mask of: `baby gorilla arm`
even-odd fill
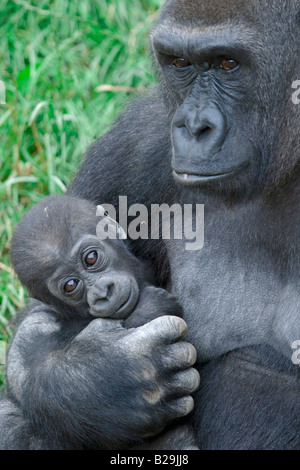
[[[198,385],[199,380],[197,372],[192,367],[196,355],[193,346],[181,341],[187,330],[185,322],[181,318],[167,316],[159,318],[137,329],[126,330],[115,320],[95,319],[79,332],[79,322],[76,326],[63,325],[55,321],[50,310],[38,303],[19,326],[10,350],[8,361],[8,378],[10,393],[20,405],[25,415],[34,426],[34,432],[47,439],[47,446],[51,448],[74,449],[109,449],[125,447],[159,431],[171,420],[188,414],[193,409],[193,400],[189,395]]]
[[[35,437],[32,430],[29,422],[24,418],[21,409],[11,400],[6,398],[0,399],[0,450],[24,450],[33,449],[37,450],[42,449],[47,449],[46,443]]]
[[[183,311],[181,306],[173,295],[164,289],[149,285],[141,291],[140,298],[136,307],[130,316],[126,319],[125,324],[126,328],[138,327],[158,317],[166,315],[172,315],[179,317],[183,317]]]

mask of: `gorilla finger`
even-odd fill
[[[184,320],[178,317],[172,316],[163,316],[157,318],[133,331],[130,336],[131,341],[137,340],[139,342],[143,342],[143,344],[159,345],[167,342],[169,343],[174,342],[179,340],[185,336],[187,332],[187,326]]]
[[[104,319],[99,318],[92,321],[78,334],[76,338],[80,339],[86,338],[90,339],[93,338],[97,338],[98,333],[105,332],[103,333],[110,332],[118,331],[119,332],[123,330],[124,332],[126,331],[123,327],[121,322],[116,320]]]
[[[184,396],[184,397],[174,400],[173,400],[169,403],[168,410],[168,418],[174,419],[182,417],[187,415],[193,410],[194,406],[194,401],[192,397],[190,396]]]
[[[191,367],[195,364],[197,357],[197,352],[195,348],[192,344],[182,341],[166,346],[162,359],[162,364],[164,368],[178,370]]]
[[[168,392],[172,394],[174,393],[179,394],[183,394],[192,393],[197,390],[200,384],[200,376],[197,370],[191,367],[190,369],[177,373],[169,383],[168,386]]]

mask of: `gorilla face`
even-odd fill
[[[171,65],[173,86],[179,83],[183,86],[186,92],[182,94],[183,103],[179,107],[173,118],[172,125],[172,137],[173,153],[172,166],[175,178],[186,184],[196,184],[217,181],[233,177],[246,170],[256,158],[255,149],[247,134],[240,125],[239,108],[236,104],[242,100],[244,93],[242,87],[243,81],[242,77],[244,65],[237,53],[222,52],[220,47],[220,52],[210,57],[203,53],[204,58],[192,61],[185,59],[174,58]],[[243,151],[238,153],[236,150],[237,142]],[[189,87],[185,84],[189,83]]]
[[[100,219],[96,215],[96,206],[89,202],[78,198],[65,196],[49,196],[32,208],[19,223],[12,241],[11,256],[15,270],[20,280],[28,289],[32,297],[53,307],[56,312],[65,318],[77,316],[85,318],[91,316],[124,319],[132,312],[139,298],[140,283],[143,278],[142,267],[121,240],[99,240],[96,234],[96,226]]]
[[[60,252],[58,244],[51,247],[51,253],[55,252],[63,262],[57,263],[56,268],[47,281],[47,288],[54,298],[59,299],[68,307],[81,316],[89,312],[92,316],[122,319],[132,312],[138,300],[139,294],[139,288],[133,273],[128,269],[120,270],[119,252],[115,251],[111,244],[101,242],[98,238],[92,235],[77,235],[79,241],[66,252]]]
[[[259,3],[255,0],[248,2],[237,0],[231,3],[231,8],[222,8],[219,2],[177,0],[167,3],[162,13],[161,18],[152,35],[152,45],[162,78],[164,91],[170,107],[172,150],[172,166],[174,178],[181,183],[190,186],[213,187],[213,191],[241,189],[244,193],[251,192],[262,183],[271,172],[271,166],[281,165],[274,156],[280,147],[280,137],[274,123],[274,107],[286,109],[287,83],[285,54],[275,54],[282,40],[280,32],[270,40],[270,32],[272,12],[264,8],[258,16],[262,22],[257,22]],[[170,24],[169,17],[174,18],[174,23]]]

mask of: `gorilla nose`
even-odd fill
[[[214,127],[212,123],[210,120],[203,116],[202,118],[196,115],[192,115],[186,120],[185,125],[188,130],[193,137],[199,138],[208,137],[208,134],[212,131]]]
[[[126,273],[117,273],[112,271],[100,276],[88,290],[87,295],[87,301],[90,307],[90,312],[92,316],[106,318],[125,318],[125,316],[131,312],[137,301],[139,296],[139,290],[136,280]]]
[[[206,159],[216,154],[221,148],[225,140],[228,130],[226,119],[218,105],[214,103],[197,107],[190,107],[186,110],[184,105],[174,119],[174,126],[175,126],[173,138],[178,141],[180,139],[190,143],[193,147],[197,146],[197,154],[204,159]]]
[[[96,296],[94,297],[98,298],[95,300],[109,300],[111,297],[113,293],[114,286],[114,282],[111,280],[104,280],[102,283],[97,286]]]

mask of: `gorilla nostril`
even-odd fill
[[[209,136],[210,134],[213,130],[214,126],[209,123],[202,123],[202,125],[199,123],[186,123],[185,129],[189,132],[189,134],[193,136],[198,139],[203,139]]]
[[[114,284],[113,283],[107,286],[107,291],[106,298],[109,300],[111,298],[113,291]]]
[[[109,283],[101,286],[97,286],[95,295],[96,295],[97,300],[101,301],[102,300],[106,301],[110,299],[113,293],[113,289],[114,285],[113,283]]]
[[[212,127],[208,126],[206,126],[202,128],[199,133],[199,137],[205,137],[212,131]]]

